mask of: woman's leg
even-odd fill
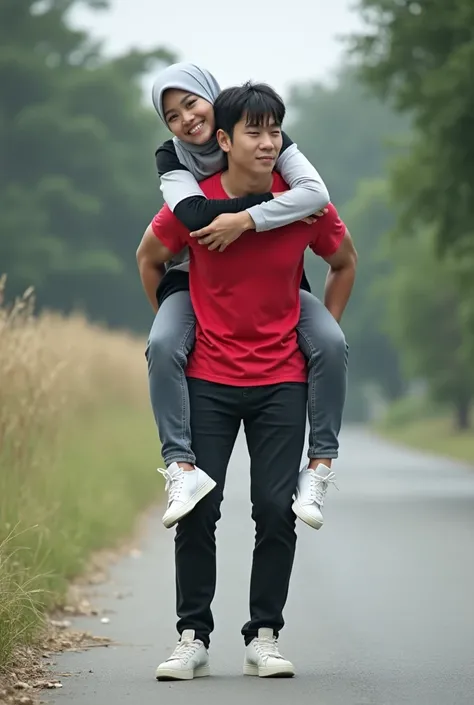
[[[310,461],[300,474],[295,510],[298,516],[315,528],[322,526],[322,516],[320,511],[329,484],[334,481],[334,474],[330,471],[332,460],[337,458],[339,445],[338,437],[341,426],[346,394],[347,378],[348,347],[343,333],[339,325],[323,304],[311,294],[301,290],[301,315],[297,328],[299,345],[308,362],[308,414],[310,427],[308,456]]]
[[[195,467],[195,457],[191,445],[190,412],[189,394],[185,372],[187,358],[193,347],[195,338],[195,317],[190,298],[189,291],[179,291],[168,296],[160,307],[150,332],[146,353],[148,365],[150,399],[162,446],[162,455],[167,470],[159,470],[166,477],[166,487],[169,492],[168,506],[162,521],[168,529],[192,510],[198,501],[214,488],[215,483],[202,469]]]
[[[167,466],[174,462],[195,464],[195,457],[191,445],[189,397],[185,371],[188,356],[194,344],[195,336],[195,317],[190,298],[189,291],[179,291],[168,296],[160,307],[150,331],[146,354],[148,364],[150,399],[162,446],[162,457]]]

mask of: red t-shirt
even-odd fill
[[[189,235],[188,230],[165,205],[152,221],[153,232],[166,247],[174,253],[181,251],[187,244],[190,248],[190,293],[197,321],[195,347],[188,359],[186,376],[234,386],[255,386],[286,382],[307,382],[306,361],[298,346],[296,328],[300,314],[300,285],[303,268],[303,255],[308,245],[318,256],[327,257],[336,252],[344,236],[346,229],[335,208],[329,204],[329,212],[312,225],[300,222],[266,232],[246,231],[223,252],[211,251]],[[229,198],[222,186],[220,173],[201,182],[200,186],[207,197],[217,199]],[[286,191],[288,187],[280,175],[275,171],[272,192]]]

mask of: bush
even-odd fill
[[[412,424],[424,419],[432,419],[439,418],[445,415],[446,411],[423,396],[416,396],[414,395],[401,398],[390,404],[382,419],[376,424],[381,428],[398,428]]]

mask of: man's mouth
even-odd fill
[[[276,159],[272,156],[261,156],[263,157],[259,157],[256,159],[266,162],[271,162],[275,160]]]
[[[188,132],[188,134],[192,135],[196,135],[200,133],[202,130],[204,123],[204,121],[201,121],[196,125],[191,128]]]

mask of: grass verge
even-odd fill
[[[388,440],[420,450],[474,464],[474,431],[458,432],[453,429],[452,418],[438,418],[422,419],[411,422],[407,425],[390,426],[383,424],[375,426],[376,433]]]
[[[138,515],[158,498],[162,486],[154,469],[159,463],[159,447],[148,398],[144,342],[124,334],[108,332],[77,316],[66,318],[51,314],[35,317],[28,298],[8,310],[0,304],[0,671],[8,668],[17,647],[34,643],[48,608],[61,604],[70,579],[80,574],[94,551],[115,545],[130,532]]]

